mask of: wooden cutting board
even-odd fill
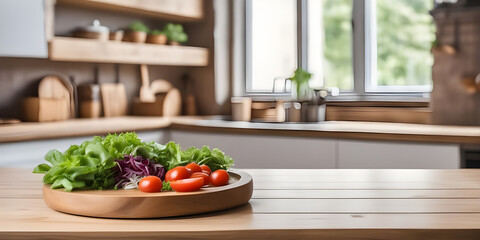
[[[102,83],[100,87],[104,114],[105,117],[109,117],[122,116],[127,115],[127,101],[126,90],[124,85],[120,83]]]
[[[117,190],[95,191],[78,191],[66,192],[62,190],[50,189],[50,185],[44,185],[43,192],[43,197],[46,204],[51,208],[57,211],[78,215],[94,217],[111,218],[151,218],[179,216],[203,213],[227,209],[247,203],[251,198],[253,190],[253,184],[252,177],[247,173],[240,171],[233,170],[229,171],[230,177],[230,181],[228,185],[219,187],[213,187],[203,188],[199,191],[182,193],[178,192],[173,192],[145,193],[138,190]]]
[[[40,82],[38,88],[38,97],[41,99],[46,99],[63,101],[65,104],[57,104],[57,107],[53,109],[44,108],[42,111],[50,112],[54,111],[61,112],[66,112],[63,114],[58,114],[69,116],[66,118],[70,118],[75,116],[75,111],[73,95],[73,87],[69,81],[67,80],[55,75],[50,75],[43,78]],[[63,118],[58,120],[64,120]]]
[[[116,83],[105,83],[101,84],[100,88],[102,99],[103,112],[105,117],[111,117],[122,116],[127,115],[127,99],[125,85],[119,82],[119,68],[118,63],[115,67],[115,73]]]

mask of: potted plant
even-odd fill
[[[126,31],[124,37],[123,41],[133,42],[140,43],[144,43],[150,30],[149,29],[143,22],[139,21],[135,21],[128,25],[128,26]]]
[[[165,45],[167,42],[167,35],[162,31],[156,29],[152,31],[151,31],[147,38],[147,43],[158,44]]]
[[[164,32],[168,39],[170,45],[180,45],[180,43],[185,43],[188,39],[188,35],[184,32],[183,27],[181,24],[176,24],[170,23],[165,26],[163,33]]]
[[[293,77],[289,78],[292,82],[295,87],[296,91],[296,96],[294,97],[298,100],[307,100],[311,97],[312,91],[308,84],[308,83],[312,76],[313,75],[300,67],[295,70],[294,75]]]

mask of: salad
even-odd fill
[[[225,170],[233,166],[234,160],[216,148],[212,150],[206,146],[199,148],[192,147],[186,150],[182,151],[179,145],[172,141],[163,146],[155,141],[147,142],[141,141],[135,132],[117,134],[109,134],[104,138],[97,136],[78,145],[72,145],[63,153],[57,150],[51,150],[45,155],[45,159],[49,164],[44,163],[37,166],[32,172],[45,174],[42,181],[46,184],[51,184],[51,189],[63,188],[67,191],[86,189],[104,190],[109,189],[133,189],[137,188],[145,192],[154,192],[164,190],[187,191],[194,191],[208,185],[219,186],[228,184],[228,174]]]

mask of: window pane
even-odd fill
[[[249,0],[251,15],[251,22],[246,24],[250,31],[247,28],[247,72],[250,76],[250,81],[247,80],[247,92],[272,92],[274,79],[278,77],[291,77],[297,65],[297,31],[296,0]],[[247,21],[249,19],[247,14]]]
[[[377,54],[377,69],[376,78],[371,83],[369,90],[412,91],[430,91],[432,83],[431,70],[433,62],[433,58],[430,52],[431,44],[435,37],[433,20],[429,13],[433,6],[433,0],[397,0],[392,4],[392,0],[374,0],[376,9],[374,9],[376,24]]]
[[[352,16],[353,0],[308,0],[307,4],[308,14],[308,70],[314,74],[310,83],[311,87],[337,87],[343,90],[353,90],[352,29]]]

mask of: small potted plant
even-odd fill
[[[144,43],[150,30],[149,29],[143,22],[139,21],[136,21],[129,24],[125,33],[123,41],[133,42],[138,43]]]
[[[147,38],[147,43],[158,44],[165,45],[167,42],[167,35],[162,31],[156,29],[152,31],[151,31]]]
[[[291,80],[295,87],[296,91],[296,96],[293,96],[298,100],[307,100],[311,97],[312,93],[312,89],[309,87],[308,83],[312,76],[313,75],[300,67],[295,70],[294,75],[293,77],[289,78]]]
[[[163,33],[164,32],[168,39],[170,45],[179,45],[182,43],[186,42],[188,39],[188,35],[184,32],[183,27],[181,24],[176,24],[170,23],[165,26]]]

